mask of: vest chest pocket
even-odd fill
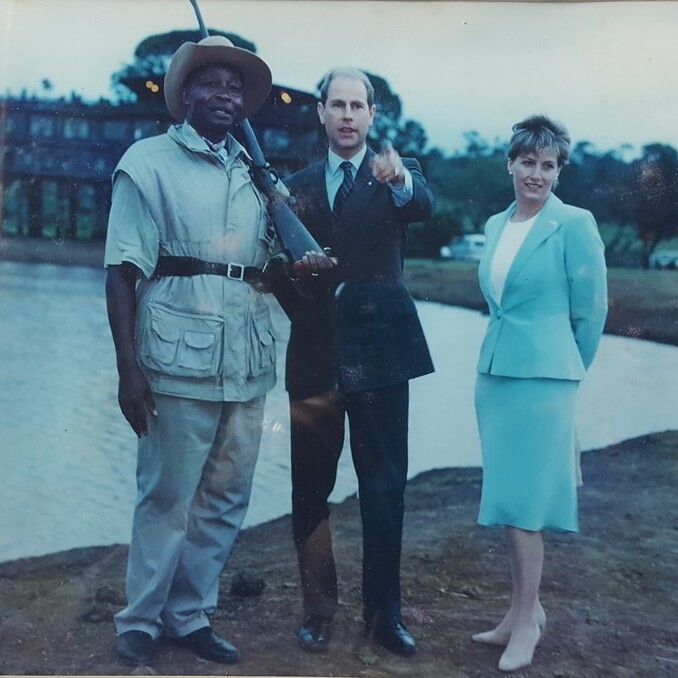
[[[139,353],[141,362],[147,369],[171,376],[201,378],[213,377],[219,374],[223,341],[223,319],[189,312],[151,302],[148,307],[148,313],[141,331]]]

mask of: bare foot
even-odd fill
[[[512,632],[507,646],[499,661],[498,667],[500,671],[507,672],[512,672],[530,665],[531,664],[536,646],[540,639],[541,633],[539,626],[535,623],[530,625],[516,627]]]

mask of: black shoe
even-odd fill
[[[239,658],[237,650],[232,644],[216,635],[210,627],[206,626],[184,636],[170,638],[169,641],[174,644],[191,650],[198,656],[213,662],[232,664],[237,662]]]
[[[304,619],[297,633],[298,642],[302,649],[309,652],[321,652],[327,649],[330,640],[329,625],[329,620],[316,615],[307,615]]]
[[[137,630],[130,630],[119,635],[116,640],[115,649],[119,657],[127,664],[131,666],[135,666],[150,665],[153,659],[155,651],[154,641],[151,635],[145,632]]]
[[[416,643],[413,637],[402,623],[401,621],[390,621],[377,624],[374,629],[374,638],[384,647],[390,651],[403,656],[410,656],[416,653],[417,649]]]

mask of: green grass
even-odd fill
[[[609,268],[608,273],[608,317],[605,331],[611,334],[646,339],[678,346],[678,271],[668,271],[620,268]],[[405,266],[405,279],[410,290],[416,299],[436,302],[484,311],[486,305],[478,287],[477,276],[477,263],[443,260],[407,259]]]

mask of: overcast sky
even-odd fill
[[[335,65],[355,65],[384,77],[402,101],[404,117],[420,121],[429,136],[429,145],[447,153],[464,148],[463,131],[475,130],[490,142],[508,139],[511,125],[526,115],[542,111],[567,124],[574,141],[591,141],[599,151],[615,149],[628,142],[638,151],[645,143],[662,142],[678,147],[678,2],[604,2],[600,3],[363,1],[353,0],[199,0],[207,26],[235,33],[255,43],[259,55],[269,63],[276,83],[312,92],[324,71]],[[88,100],[111,96],[110,75],[132,59],[135,47],[147,35],[198,26],[189,0],[0,0],[0,93],[40,93],[43,78],[53,83],[52,95],[76,93]]]

